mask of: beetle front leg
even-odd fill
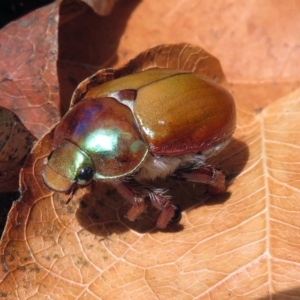
[[[146,209],[146,200],[150,200],[150,201],[153,206],[161,211],[156,223],[156,226],[161,229],[164,229],[173,218],[178,216],[176,216],[175,212],[179,211],[177,207],[170,202],[170,196],[166,195],[166,191],[161,189],[156,189],[152,187],[144,185],[131,178],[130,179],[113,181],[113,184],[117,190],[132,206],[127,213],[127,218],[131,221],[136,220]]]
[[[146,203],[145,201],[148,195],[148,190],[145,190],[145,189],[138,186],[136,181],[132,179],[128,179],[130,180],[117,180],[113,182],[112,182],[114,186],[121,196],[123,196],[132,206],[127,213],[126,217],[131,221],[135,221],[140,215],[146,211]]]
[[[227,188],[226,183],[226,174],[223,172],[214,168],[213,166],[208,165],[200,166],[198,168],[194,168],[178,170],[169,176],[176,179],[192,182],[201,183],[208,185],[208,191],[212,194],[217,195],[226,192]]]

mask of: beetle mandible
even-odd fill
[[[152,180],[169,176],[178,179],[206,184],[210,192],[216,194],[226,191],[226,178],[223,172],[206,163],[206,159],[220,152],[228,143],[236,127],[236,113],[234,100],[230,93],[221,86],[198,74],[178,70],[153,68],[112,80],[88,90],[83,100],[73,106],[56,126],[53,141],[53,151],[49,156],[42,177],[47,187],[54,191],[73,194],[78,187],[88,186],[93,180],[110,182],[132,206],[126,216],[133,221],[146,209],[146,201],[150,201],[154,206],[161,211],[156,223],[157,228],[164,228],[175,218],[177,208],[171,201],[165,190],[142,184],[141,180]]]

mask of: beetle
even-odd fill
[[[206,159],[218,153],[228,144],[236,126],[236,111],[233,97],[225,88],[198,74],[179,70],[153,68],[112,80],[87,90],[83,100],[74,105],[55,127],[53,142],[53,150],[49,156],[42,174],[43,181],[49,189],[70,194],[70,199],[78,187],[88,186],[93,181],[103,181],[111,183],[124,198],[132,205],[127,214],[127,218],[132,221],[145,211],[147,200],[161,212],[155,225],[159,228],[165,228],[177,215],[177,207],[171,203],[171,198],[166,191],[141,182],[167,177],[206,184],[211,193],[216,194],[227,191],[225,173],[206,163]]]

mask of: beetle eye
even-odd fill
[[[92,180],[94,175],[94,170],[90,167],[83,167],[79,172],[77,175],[75,180],[76,180],[79,185],[85,185],[89,184]]]

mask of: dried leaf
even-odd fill
[[[197,44],[219,58],[236,99],[238,111],[238,125],[233,142],[219,160],[221,167],[238,174],[230,188],[231,195],[208,199],[201,188],[172,182],[161,182],[162,186],[170,186],[175,202],[183,205],[184,214],[179,226],[168,232],[158,232],[152,229],[154,211],[135,223],[124,220],[126,205],[116,193],[104,186],[93,186],[91,190],[82,191],[69,206],[64,206],[65,197],[57,194],[52,195],[33,174],[40,174],[44,159],[49,152],[51,133],[38,143],[23,173],[26,186],[30,186],[21,202],[13,206],[1,244],[2,265],[0,289],[2,297],[26,299],[51,297],[55,299],[65,298],[114,299],[270,299],[299,299],[300,289],[298,216],[299,178],[298,165],[300,97],[299,84],[299,2],[265,1],[262,5],[249,1],[201,1],[168,1],[147,0],[127,2],[118,1],[111,15],[103,19],[94,17],[88,10],[64,21],[62,30],[68,31],[70,39],[64,43],[64,59],[71,58],[65,65],[67,75],[72,74],[71,64],[89,65],[89,69],[111,66],[120,66],[143,50],[156,44],[186,42]],[[76,71],[66,88],[65,97],[83,73]],[[78,208],[78,201],[81,196],[83,200]]]
[[[241,120],[235,135],[235,139],[220,159],[223,168],[237,172],[243,171],[230,187],[231,197],[220,197],[208,200],[201,187],[172,182],[160,184],[171,188],[175,203],[180,203],[185,211],[180,226],[165,232],[158,232],[153,228],[155,213],[150,211],[144,219],[134,223],[124,219],[127,206],[115,192],[102,185],[92,187],[92,191],[82,191],[69,206],[65,206],[66,196],[47,191],[40,177],[33,176],[42,172],[44,159],[49,153],[51,133],[38,143],[24,170],[23,176],[27,189],[21,202],[14,205],[1,245],[5,271],[2,275],[1,289],[14,298],[16,291],[22,300],[33,295],[38,298],[58,294],[64,288],[64,296],[72,298],[73,293],[107,299],[137,297],[142,289],[144,297],[183,298],[188,294],[195,298],[216,298],[229,299],[233,294],[243,298],[265,297],[270,291],[268,287],[271,283],[277,292],[284,292],[283,288],[297,288],[298,269],[292,266],[299,261],[296,240],[298,224],[297,183],[292,185],[284,170],[296,174],[297,158],[294,154],[294,147],[299,147],[297,138],[291,146],[285,137],[294,132],[297,117],[300,112],[300,90],[275,103],[258,115],[237,100],[239,120]],[[19,283],[17,291],[9,288],[12,278]],[[24,288],[24,273],[33,275],[26,278],[28,288]],[[286,282],[286,272],[289,273],[290,280]],[[78,209],[78,200],[82,197],[81,204]],[[276,279],[270,281],[269,273]],[[277,122],[273,122],[274,117],[279,116]],[[42,280],[44,289],[39,289]],[[267,151],[274,155],[266,156]],[[262,131],[267,138],[263,140]],[[272,271],[267,269],[268,265],[272,267]]]
[[[13,192],[18,190],[19,186],[19,174],[20,170],[24,163],[27,156],[31,150],[36,139],[24,126],[20,121],[17,116],[8,110],[4,108],[0,107],[0,189],[1,193]]]
[[[16,113],[24,124],[32,133],[35,137],[40,137],[54,125],[60,118],[60,112],[58,100],[58,83],[56,70],[57,50],[57,21],[58,7],[55,3],[30,14],[10,24],[0,31],[0,105],[9,109]]]

